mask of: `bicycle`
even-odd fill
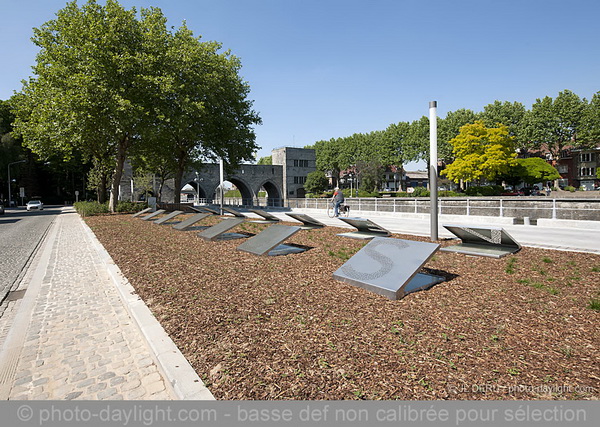
[[[350,212],[350,206],[349,206],[344,203],[342,203],[339,207],[339,215],[337,216],[341,216],[348,217]],[[330,201],[328,205],[327,211],[327,215],[331,218],[335,217],[334,212],[334,203]]]

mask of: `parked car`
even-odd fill
[[[0,204],[0,215],[4,214],[5,212],[4,206],[1,202]]]
[[[27,203],[26,207],[27,211],[34,210],[43,210],[43,203],[39,200],[35,199],[37,200],[31,200]]]

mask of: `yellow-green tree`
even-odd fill
[[[503,125],[493,128],[487,128],[481,120],[474,123],[461,126],[459,135],[450,140],[455,160],[441,172],[456,183],[462,180],[466,182],[484,180],[493,181],[502,174],[507,174],[516,163],[516,154],[514,148],[513,138],[509,134],[508,127]]]

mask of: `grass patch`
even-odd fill
[[[514,274],[516,270],[517,257],[511,257],[508,261],[505,270],[506,273],[510,274]]]
[[[600,312],[600,298],[592,298],[589,303],[587,307],[590,309]]]

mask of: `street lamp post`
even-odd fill
[[[199,193],[200,187],[200,182],[204,181],[202,180],[204,179],[200,178],[198,172],[194,172],[196,176],[195,181],[197,185],[196,189],[197,197],[197,204],[200,205],[200,191]]]
[[[27,161],[25,160],[21,160],[19,161],[13,162],[8,164],[7,171],[8,169],[8,202],[9,208],[11,205],[11,183],[10,170],[10,166],[14,164],[23,163]]]

